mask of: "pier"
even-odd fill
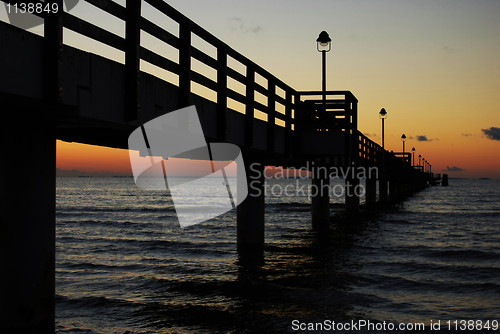
[[[358,131],[358,101],[351,91],[297,91],[217,38],[161,0],[145,0],[151,6],[179,24],[179,37],[174,35],[140,15],[141,0],[127,0],[125,8],[111,1],[85,0],[90,4],[124,22],[127,35],[123,38],[67,12],[40,14],[44,21],[44,38],[0,21],[0,60],[4,66],[0,80],[0,100],[5,122],[0,136],[2,161],[0,177],[1,227],[0,239],[2,272],[1,278],[0,331],[12,333],[53,333],[55,314],[55,182],[56,140],[128,149],[128,137],[133,130],[158,116],[195,104],[207,142],[224,142],[238,145],[243,153],[247,177],[255,177],[249,166],[255,162],[259,163],[261,177],[256,180],[258,188],[264,188],[263,168],[268,165],[289,168],[311,166],[312,182],[318,189],[328,189],[330,176],[322,171],[334,168],[362,168],[367,169],[365,202],[367,206],[404,197],[437,181],[438,177],[418,166],[412,164],[411,153],[390,153]],[[263,190],[259,194],[250,192],[246,200],[238,206],[236,240],[239,250],[258,248],[264,245],[265,215],[265,198]],[[63,27],[123,52],[125,56],[124,64],[63,44]],[[329,196],[327,191],[312,196],[311,223],[314,228],[330,223]],[[141,45],[141,30],[178,50],[178,61],[174,61]],[[178,76],[178,86],[140,70],[141,60]],[[193,59],[216,71],[216,81],[191,69]],[[192,44],[194,34],[216,49],[216,58],[205,53]],[[346,191],[346,210],[355,212],[360,209],[361,197]],[[217,99],[211,100],[193,93],[192,86],[196,83],[213,92]],[[346,188],[353,188],[360,184],[360,176],[353,172],[345,178]],[[246,87],[244,94],[228,88],[228,77]],[[246,69],[244,74],[228,65],[229,57]],[[244,106],[244,113],[231,109],[233,100]],[[256,94],[264,96],[268,103],[257,102]],[[47,1],[63,8],[62,0]],[[256,81],[257,75],[265,80],[266,84]],[[4,1],[13,4],[17,1]]]

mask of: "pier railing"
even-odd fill
[[[244,105],[246,135],[246,145],[251,146],[254,120],[257,111],[263,113],[259,116],[267,122],[267,136],[268,150],[273,150],[275,125],[285,127],[286,146],[289,151],[293,120],[292,111],[294,107],[292,99],[296,91],[269,72],[230,47],[197,24],[186,17],[162,0],[144,0],[150,5],[165,16],[178,24],[179,38],[141,15],[141,0],[127,0],[124,7],[112,1],[96,0],[82,0],[124,22],[126,34],[124,38],[67,12],[60,11],[56,14],[33,13],[44,19],[44,40],[46,45],[45,52],[52,81],[49,85],[53,102],[62,99],[62,79],[63,27],[125,53],[127,100],[124,118],[128,121],[140,119],[140,64],[142,60],[178,76],[179,98],[179,108],[190,105],[190,97],[192,93],[192,83],[196,83],[215,93],[217,106],[217,138],[222,141],[226,136],[226,111],[228,107],[228,98]],[[178,50],[178,61],[174,61],[141,45],[141,31]],[[215,48],[217,54],[215,58],[195,47],[192,42],[193,34]],[[215,80],[195,71],[191,66],[193,58],[217,72]],[[228,87],[228,77],[245,86],[245,95]],[[246,68],[244,75],[228,65],[229,57]],[[260,103],[255,98],[256,93],[260,93],[267,99],[267,103]],[[41,3],[59,3],[59,8],[63,8],[62,0],[49,0]],[[256,75],[260,75],[268,84],[261,84],[256,81]],[[20,1],[5,0],[13,5]],[[284,93],[278,93],[276,89],[281,89]]]
[[[380,168],[382,167],[383,157],[384,151],[381,146],[373,141],[363,134],[358,131],[358,138],[359,148],[357,165],[365,167],[375,166]]]

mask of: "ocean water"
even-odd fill
[[[450,180],[450,187],[429,187],[400,203],[386,208],[363,213],[357,217],[337,215],[328,230],[314,231],[311,227],[308,195],[295,191],[292,197],[280,196],[277,185],[299,188],[310,180],[268,180],[266,203],[266,246],[262,253],[238,254],[236,247],[236,211],[232,210],[210,221],[183,229],[178,226],[172,201],[166,192],[139,190],[131,178],[58,178],[57,182],[56,325],[58,333],[308,333],[310,324],[330,322],[343,323],[363,321],[374,324],[396,324],[425,323],[427,333],[437,328],[448,332],[452,329],[475,329],[488,326],[487,332],[492,333],[500,320],[500,180]],[[333,197],[332,215],[341,208],[343,197]],[[369,329],[364,327],[357,332],[389,333],[394,331]],[[323,332],[350,332],[344,329],[333,331],[323,327]],[[333,186],[342,184],[332,180]]]

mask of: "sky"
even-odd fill
[[[267,70],[296,90],[321,90],[321,55],[316,49],[316,39],[322,30],[327,31],[332,39],[332,49],[327,55],[327,90],[350,90],[358,99],[358,129],[374,141],[381,143],[381,122],[377,113],[384,107],[388,114],[385,124],[385,146],[387,150],[402,151],[401,134],[407,135],[406,150],[415,147],[417,156],[421,155],[432,164],[432,172],[447,173],[452,177],[488,177],[500,179],[500,110],[497,97],[500,87],[500,0],[380,0],[376,1],[342,0],[167,0],[169,4],[227,44]],[[58,169],[70,169],[119,172],[129,171],[128,152],[58,141]],[[124,37],[124,24],[92,10],[92,6],[81,1],[71,13],[95,22]],[[81,38],[66,30],[64,42],[123,62],[123,55]],[[141,36],[143,46],[169,55],[176,61],[176,51],[147,36]],[[166,19],[158,19],[148,5],[144,5],[143,14],[177,35],[177,24]],[[141,68],[175,83],[175,78],[143,64]],[[200,48],[208,53],[215,51],[200,44]]]

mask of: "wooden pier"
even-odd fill
[[[326,102],[322,98],[323,91],[303,92],[297,91],[217,38],[161,0],[145,0],[151,6],[179,24],[179,38],[140,15],[141,0],[127,0],[125,8],[112,1],[88,0],[85,1],[125,22],[126,37],[122,38],[66,12],[39,15],[44,19],[44,38],[0,21],[0,61],[4,66],[0,80],[0,100],[5,122],[1,137],[0,155],[2,159],[0,178],[1,225],[0,241],[2,273],[1,278],[0,331],[7,333],[54,333],[55,305],[55,181],[56,139],[126,149],[128,136],[137,127],[163,114],[195,104],[207,142],[226,142],[238,145],[242,150],[248,177],[256,176],[249,166],[256,161],[261,165],[258,187],[264,188],[263,168],[267,165],[281,166],[285,168],[315,166],[310,168],[364,168],[371,172],[366,177],[366,206],[408,195],[435,181],[435,177],[416,166],[411,166],[411,153],[391,154],[362,134],[357,127],[357,99],[350,91],[328,91]],[[251,193],[238,207],[236,239],[240,250],[263,247],[264,243],[264,193]],[[63,27],[124,52],[126,61],[122,64],[63,44]],[[330,223],[328,191],[312,197],[311,214],[313,227]],[[146,48],[140,42],[141,30],[178,50],[178,63]],[[140,70],[142,60],[179,76],[177,86]],[[216,81],[192,70],[192,60],[197,60],[216,71]],[[215,58],[194,47],[191,39],[195,35],[216,49]],[[192,92],[193,82],[213,91],[217,100],[212,101]],[[346,193],[346,210],[357,211],[360,207],[360,196]],[[330,177],[316,173],[311,182],[319,188],[329,187]],[[228,87],[228,77],[245,86],[245,95]],[[229,57],[244,67],[246,72],[242,73],[227,65]],[[356,174],[345,179],[346,185],[355,187],[361,181]],[[244,113],[230,109],[231,100],[244,104]],[[268,98],[266,104],[256,101],[256,92]],[[256,74],[265,79],[266,85],[256,82]],[[265,119],[255,118],[257,112],[263,113]],[[62,9],[62,0],[49,0],[58,4]]]

